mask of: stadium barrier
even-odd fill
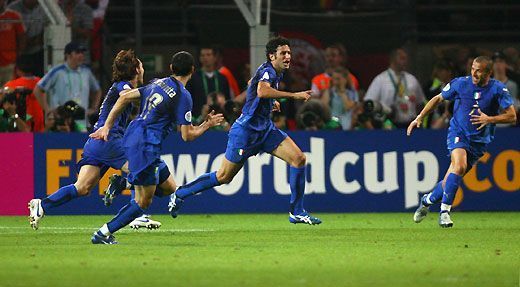
[[[407,137],[404,131],[311,132],[294,132],[289,134],[307,155],[308,164],[307,185],[305,203],[306,209],[318,212],[396,212],[411,211],[417,206],[420,194],[431,190],[444,174],[449,164],[446,147],[446,130],[417,130],[411,137]],[[26,214],[26,202],[33,195],[39,198],[52,193],[61,186],[75,182],[76,176],[75,162],[80,159],[83,145],[87,138],[86,134],[34,133],[34,157],[27,156],[27,150],[32,148],[32,135],[28,134],[2,136],[2,146],[4,191],[1,198],[11,204],[0,207],[0,214]],[[257,212],[287,212],[290,191],[288,181],[288,165],[266,153],[250,158],[230,184],[218,187],[189,200],[182,209],[183,213],[234,213]],[[488,210],[499,211],[520,210],[520,129],[516,128],[497,129],[496,140],[489,146],[489,151],[465,177],[456,197],[454,205],[456,210],[481,211]],[[220,132],[209,132],[193,142],[183,142],[178,134],[170,135],[164,143],[162,159],[166,162],[179,185],[194,179],[202,173],[218,169],[224,153],[228,134]],[[129,191],[115,200],[114,205],[109,208],[104,207],[99,195],[108,183],[108,175],[119,171],[110,170],[93,192],[93,196],[79,199],[48,212],[52,214],[113,214],[129,200]],[[149,213],[167,213],[167,198],[155,198]],[[34,161],[34,178],[32,167]]]

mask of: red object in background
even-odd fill
[[[373,54],[349,55],[348,62],[347,66],[352,73],[356,75],[360,83],[360,87],[367,90],[370,84],[375,77],[380,73],[388,68],[389,63],[388,54],[386,53],[377,53]]]
[[[26,106],[27,114],[31,115],[33,120],[34,124],[31,131],[36,132],[43,132],[45,128],[45,124],[43,110],[36,98],[33,92],[26,97]],[[20,77],[11,81],[7,82],[4,86],[10,88],[14,90],[18,87],[23,87],[33,91],[40,78],[35,76],[31,77]]]
[[[91,60],[92,62],[96,62],[100,61],[102,53],[102,35],[101,30],[104,22],[104,18],[94,18],[93,23],[94,21],[94,23],[91,35],[92,35],[91,46]]]
[[[224,66],[228,67],[231,71],[237,80],[238,80],[240,69],[245,63],[249,63],[250,61],[249,48],[225,48],[222,53],[223,57],[223,62]]]
[[[34,141],[32,133],[0,133],[0,163],[0,181],[3,187],[0,193],[0,200],[3,204],[0,205],[0,215],[28,215],[27,204],[34,196],[34,152],[33,145]]]
[[[288,119],[286,120],[287,130],[293,131],[297,130],[297,124],[295,119]]]

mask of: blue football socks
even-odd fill
[[[441,181],[437,183],[433,191],[426,196],[424,201],[423,202],[424,205],[429,206],[436,203],[440,202],[443,196],[443,194],[444,190],[442,186],[443,182],[441,179]]]
[[[131,222],[136,218],[142,215],[144,211],[137,203],[133,198],[129,203],[121,208],[118,213],[111,221],[107,223],[108,231],[112,234],[118,230],[129,224]]]
[[[456,174],[452,173],[450,173],[446,179],[445,188],[442,199],[442,204],[449,205],[450,205],[450,207],[454,200],[457,191],[461,183],[462,179],[462,177]]]
[[[291,192],[290,205],[290,212],[294,214],[300,214],[304,212],[303,203],[304,194],[305,190],[305,183],[306,179],[305,174],[306,167],[297,168],[291,166],[289,170],[289,180]]]
[[[70,184],[61,188],[54,193],[48,196],[41,201],[42,208],[46,211],[49,208],[53,208],[61,205],[79,196],[76,188],[74,184]]]
[[[182,186],[178,188],[176,192],[176,196],[181,199],[184,199],[199,193],[213,187],[220,185],[217,179],[216,172],[212,172],[210,173],[206,173],[200,176],[195,180]]]

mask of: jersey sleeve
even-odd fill
[[[176,112],[176,123],[179,125],[191,125],[192,123],[192,114],[191,110],[193,105],[191,96],[188,91],[183,91],[185,92],[182,92],[177,103]]]
[[[276,80],[276,73],[274,69],[270,67],[265,67],[261,72],[260,78],[259,81],[267,82],[271,84],[272,85]]]
[[[450,100],[450,101],[454,100],[456,96],[458,93],[457,91],[459,87],[459,78],[456,78],[446,85],[442,90],[441,94],[444,100]]]
[[[498,102],[500,106],[500,108],[505,109],[514,104],[513,103],[512,97],[507,87],[503,86],[499,92],[498,95]]]
[[[132,86],[127,82],[126,82],[123,81],[118,83],[117,88],[118,92],[120,92],[126,90],[132,89]]]

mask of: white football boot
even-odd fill
[[[450,213],[448,212],[441,212],[439,216],[439,226],[443,227],[444,228],[451,228],[453,225],[453,221],[451,220]]]
[[[34,230],[37,230],[39,226],[39,221],[43,218],[44,214],[44,211],[41,205],[41,200],[39,199],[32,199],[28,204],[28,208],[30,212],[29,218],[29,222],[31,226]]]
[[[143,215],[135,219],[129,224],[130,228],[137,230],[138,229],[142,227],[149,229],[157,229],[161,227],[161,223],[150,218],[150,215],[143,214]]]

